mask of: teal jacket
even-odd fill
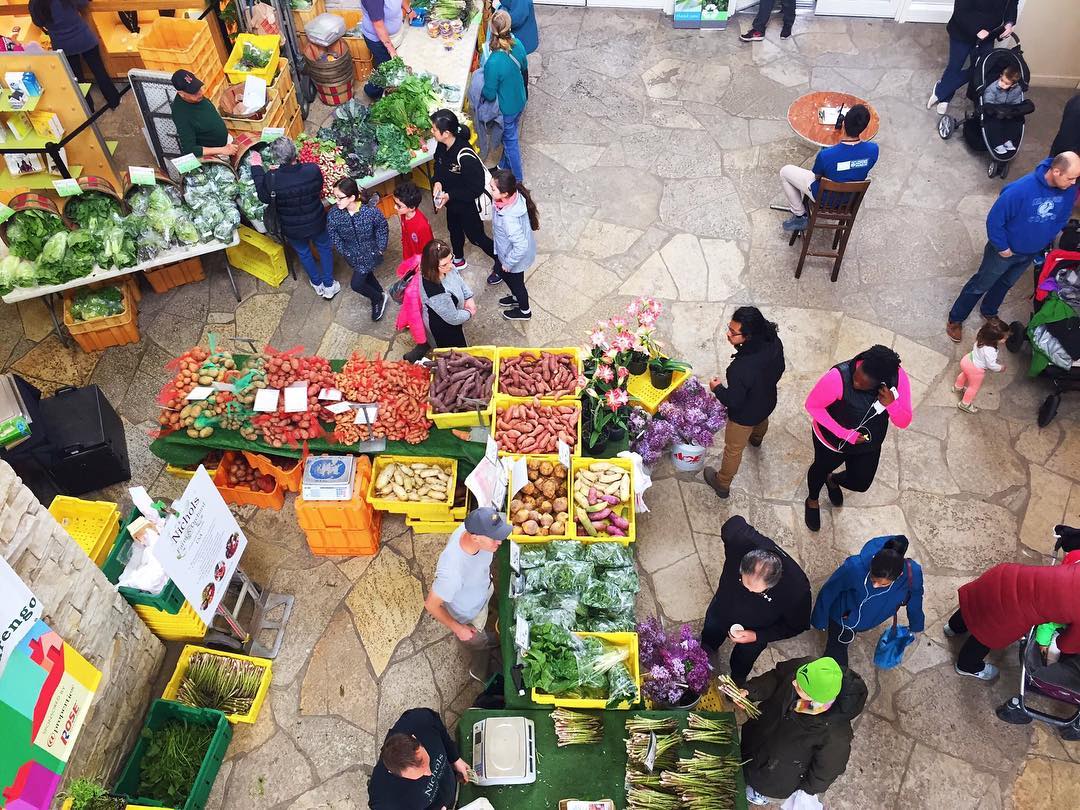
[[[483,97],[488,100],[498,100],[500,111],[504,117],[513,117],[519,115],[525,107],[526,95],[523,73],[527,70],[527,55],[521,42],[515,38],[511,53],[513,57],[502,51],[495,51],[489,56],[484,65],[484,80]],[[515,58],[520,66],[514,64]]]

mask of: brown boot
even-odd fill
[[[730,493],[728,488],[721,487],[718,482],[718,471],[714,468],[710,467],[706,467],[703,474],[705,482],[711,487],[720,498],[727,499]]]
[[[948,336],[953,342],[958,343],[962,341],[963,335],[963,324],[961,323],[949,321],[946,327],[946,332]]]

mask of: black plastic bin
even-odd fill
[[[130,479],[130,469],[124,429],[121,419],[97,386],[92,385],[80,388],[62,388],[52,397],[40,400],[40,409],[46,437],[52,449],[48,470],[58,484],[70,494],[79,495]]]

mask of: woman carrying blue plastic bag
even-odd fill
[[[827,633],[825,655],[833,658],[842,666],[847,667],[848,648],[858,633],[870,630],[895,617],[901,607],[906,606],[909,627],[898,626],[895,635],[891,627],[886,632],[884,647],[875,657],[875,663],[887,669],[898,664],[904,650],[924,628],[922,568],[918,563],[905,557],[910,541],[902,535],[876,537],[867,542],[858,555],[850,556],[829,578],[819,592],[811,617],[812,626]]]

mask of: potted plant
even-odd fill
[[[64,800],[63,810],[124,810],[128,802],[123,798],[112,796],[101,784],[98,780],[81,777],[70,782],[65,790],[56,797]]]
[[[704,463],[705,449],[713,445],[715,434],[725,426],[727,418],[726,410],[711,392],[694,377],[690,377],[663,402],[650,419],[641,413],[633,413],[630,420],[631,432],[636,435],[630,450],[639,454],[646,465],[653,466],[668,448],[672,449],[673,462],[678,469],[688,471],[699,469]]]
[[[667,634],[655,616],[640,623],[637,628],[639,644],[639,658],[643,677],[642,692],[656,704],[661,704],[672,708],[689,709],[695,707],[708,687],[711,669],[707,654],[694,634],[691,626],[684,623],[676,634]]]
[[[661,390],[668,388],[671,384],[674,371],[684,371],[690,368],[689,364],[685,362],[658,355],[649,361],[650,380],[654,388]]]

